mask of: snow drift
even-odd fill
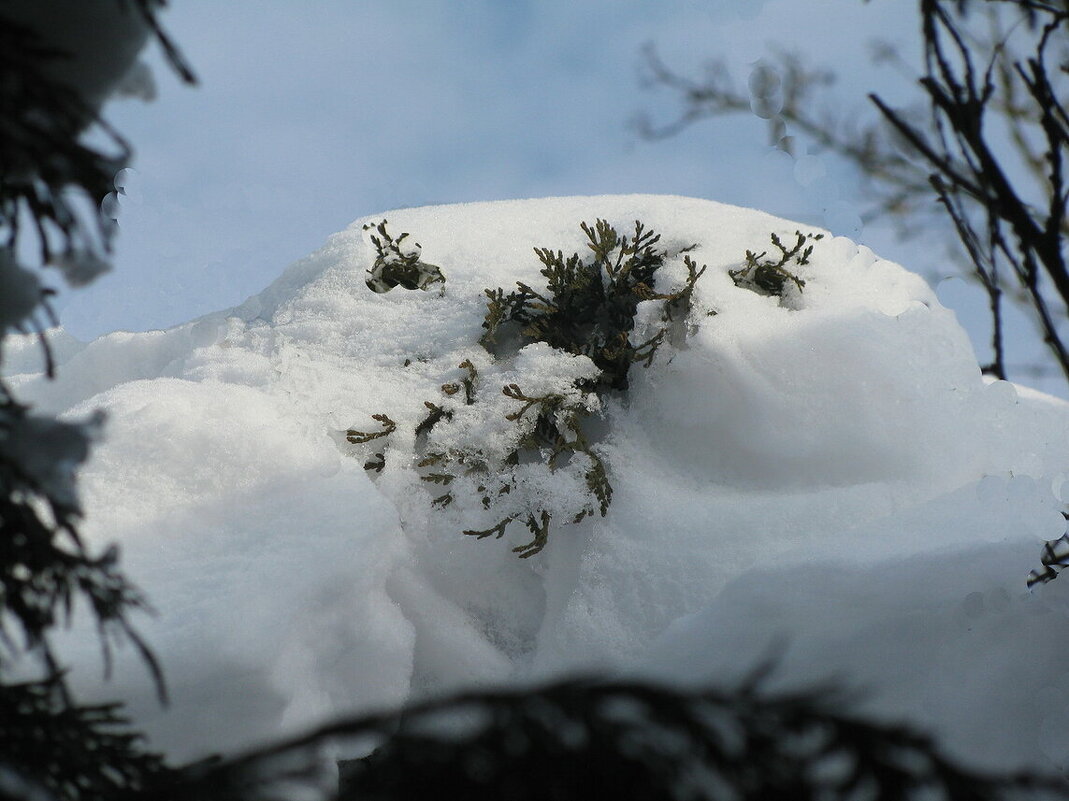
[[[166,331],[105,336],[85,346],[64,340],[58,380],[33,375],[32,342],[4,354],[26,371],[11,382],[41,409],[108,413],[105,438],[81,477],[88,538],[121,543],[127,569],[160,612],[141,626],[164,662],[174,702],[161,711],[133,654],[101,691],[94,636],[76,627],[64,644],[86,692],[125,696],[158,745],[179,759],[265,740],[322,719],[462,687],[534,681],[578,671],[640,674],[666,681],[730,683],[775,654],[774,687],[800,687],[835,678],[862,690],[857,711],[932,728],[955,755],[988,767],[1069,767],[1069,576],[1028,592],[1024,583],[1045,541],[1065,533],[1061,492],[1069,462],[1069,406],[1004,382],[985,383],[965,333],[921,278],[842,238],[821,240],[798,272],[805,289],[783,298],[759,294],[731,280],[747,252],[768,250],[770,232],[786,238],[810,229],[760,213],[684,197],[629,196],[551,199],[409,209],[384,214],[393,233],[408,232],[447,280],[424,291],[371,292],[364,279],[376,256],[359,220],[243,305]],[[683,279],[682,252],[709,268],[695,286],[687,336],[663,344],[650,367],[632,366],[629,391],[603,398],[596,446],[616,490],[607,515],[554,526],[544,552],[522,561],[510,550],[530,538],[518,523],[501,540],[464,537],[482,509],[462,499],[440,510],[415,468],[411,429],[465,359],[475,360],[488,398],[509,380],[571,381],[560,355],[532,345],[512,360],[493,359],[479,344],[488,288],[542,285],[534,247],[584,251],[580,222],[598,218],[628,230],[636,218],[659,233],[668,258],[655,290],[667,293]],[[385,412],[398,425],[381,472],[364,469],[367,453],[344,438]],[[522,493],[567,493],[567,484],[530,480]]]

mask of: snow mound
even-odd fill
[[[174,692],[170,712],[152,706],[149,683],[131,655],[106,690],[124,694],[159,745],[179,757],[239,747],[322,719],[464,686],[531,681],[591,668],[696,682],[731,682],[772,652],[780,655],[775,681],[795,687],[836,676],[867,691],[861,705],[873,713],[933,727],[959,755],[987,766],[1065,765],[1069,759],[1066,578],[1026,593],[1043,542],[1064,533],[1059,488],[1069,467],[1069,406],[1001,382],[985,383],[965,334],[921,278],[843,238],[820,239],[784,298],[762,295],[732,280],[748,251],[769,251],[772,232],[787,241],[812,229],[750,210],[679,197],[627,196],[552,199],[407,209],[357,221],[245,304],[163,332],[112,335],[64,351],[57,381],[18,376],[19,391],[46,409],[108,412],[106,437],[82,475],[88,537],[121,543],[127,568],[160,611],[144,628],[162,658]],[[443,450],[477,442],[488,452],[510,446],[503,416],[519,404],[498,393],[510,381],[531,392],[569,392],[590,362],[533,344],[511,357],[493,357],[479,345],[488,289],[545,286],[533,247],[589,254],[579,223],[599,218],[627,232],[638,219],[657,232],[668,255],[655,290],[669,293],[685,280],[684,255],[709,268],[696,285],[685,332],[660,346],[650,367],[632,366],[629,391],[588,400],[595,446],[615,490],[609,510],[568,526],[564,516],[584,504],[582,482],[529,467],[516,492],[557,513],[545,550],[526,560],[511,552],[531,534],[517,521],[499,541],[462,535],[495,519],[469,498],[435,508],[441,488],[419,478],[417,426],[468,360],[478,372],[482,415],[458,413],[432,433]],[[385,217],[394,236],[407,231],[447,280],[426,290],[372,292],[365,283],[377,253],[362,227]],[[75,629],[67,643],[87,692],[98,680],[92,634]],[[372,415],[385,415],[397,428],[387,436],[352,445],[345,433],[381,431]],[[633,340],[657,323],[650,305],[642,304]]]

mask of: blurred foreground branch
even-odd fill
[[[162,673],[151,651],[130,622],[130,616],[148,608],[145,598],[120,570],[117,547],[92,548],[78,532],[82,513],[75,472],[87,457],[104,419],[99,413],[79,422],[31,413],[0,374],[0,801],[43,799],[66,801],[109,801],[139,792],[165,770],[162,758],[148,750],[117,704],[86,705],[76,698],[54,642],[56,630],[68,627],[77,612],[97,628],[107,675],[114,645],[131,644],[144,662],[163,701],[166,696]],[[182,79],[192,82],[192,74],[157,21],[161,0],[103,0],[76,8],[88,23],[72,52],[53,41],[55,14],[74,12],[75,4],[0,3],[0,347],[8,333],[36,331],[43,350],[46,375],[54,370],[43,328],[57,323],[47,302],[53,292],[43,281],[44,268],[58,269],[70,286],[83,286],[105,271],[115,228],[105,206],[116,191],[115,174],[129,162],[130,148],[100,115],[99,105],[129,68],[145,35],[155,35]]]
[[[929,797],[955,801],[1018,798],[1069,798],[1069,786],[1060,778],[1023,775],[985,775],[953,763],[928,738],[907,727],[868,723],[839,713],[844,698],[831,692],[768,696],[761,688],[765,672],[759,670],[750,681],[727,691],[683,691],[641,683],[600,683],[572,680],[535,689],[469,693],[413,706],[402,711],[341,721],[285,743],[227,761],[190,767],[171,786],[151,789],[154,797],[168,800],[255,801],[284,798],[321,799],[364,799],[454,798],[519,801],[614,799],[818,799],[877,798],[889,800]],[[376,748],[368,757],[342,763],[339,789],[333,757],[341,749]]]

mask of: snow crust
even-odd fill
[[[27,370],[11,381],[40,408],[83,418],[97,408],[107,412],[106,436],[81,474],[87,537],[122,546],[125,566],[160,611],[142,626],[162,658],[172,688],[172,707],[161,711],[133,654],[122,660],[104,694],[125,696],[157,744],[177,759],[272,738],[324,719],[462,687],[533,681],[577,671],[636,673],[667,681],[731,683],[771,655],[779,658],[772,685],[798,688],[837,678],[862,691],[857,710],[932,728],[955,754],[989,769],[1026,765],[1069,768],[1069,576],[1028,593],[1024,584],[1045,540],[1061,536],[1069,455],[1069,405],[1005,382],[985,383],[965,333],[921,278],[843,238],[822,239],[799,274],[806,286],[781,302],[735,285],[727,271],[802,227],[758,212],[680,197],[624,196],[549,199],[408,209],[358,220],[246,303],[166,331],[108,335],[86,345],[63,340],[57,381],[36,376],[31,343],[9,345],[4,362]],[[553,527],[545,551],[522,561],[510,551],[530,538],[517,522],[502,540],[466,538],[459,532],[486,522],[482,507],[460,498],[443,511],[429,505],[436,488],[418,480],[411,429],[468,358],[478,369],[486,416],[460,415],[436,432],[443,447],[477,440],[495,449],[509,433],[501,418],[517,405],[499,393],[510,380],[533,391],[565,388],[590,366],[540,345],[496,361],[478,345],[488,288],[544,285],[534,247],[586,252],[578,223],[600,217],[627,231],[637,218],[658,232],[670,256],[658,292],[683,284],[683,250],[709,269],[696,285],[690,335],[662,346],[651,368],[632,367],[630,391],[603,402],[596,446],[616,491],[608,515]],[[407,231],[448,278],[442,290],[373,292],[364,283],[376,255],[361,227],[385,216],[394,235]],[[398,423],[381,474],[363,468],[370,447],[347,443],[346,429],[371,430],[382,412]],[[100,683],[93,632],[75,627],[65,644],[87,694]],[[580,485],[532,480],[522,490],[567,508],[582,503]]]

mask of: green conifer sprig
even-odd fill
[[[687,255],[683,260],[688,274],[682,286],[670,293],[655,290],[656,273],[665,263],[667,252],[656,248],[661,238],[636,220],[632,235],[620,235],[607,221],[599,219],[592,225],[580,223],[591,258],[542,247],[535,249],[547,286],[540,291],[521,281],[509,294],[500,288],[484,290],[488,301],[480,342],[492,355],[503,327],[511,326],[510,339],[518,333],[520,347],[540,342],[564,353],[590,358],[598,373],[575,381],[571,388],[530,395],[515,382],[504,385],[501,394],[522,404],[503,418],[519,427],[512,449],[503,456],[488,456],[481,441],[435,449],[433,430],[438,423],[451,420],[463,407],[477,404],[479,373],[470,358],[457,365],[466,375],[439,386],[448,401],[423,403],[429,412],[414,428],[417,471],[422,482],[449,487],[449,491],[432,499],[431,505],[442,510],[454,502],[457,492],[474,490],[486,511],[512,495],[518,481],[517,469],[536,458],[552,473],[578,458],[572,469],[580,470],[590,499],[570,520],[574,523],[596,514],[607,515],[613,493],[608,466],[596,452],[584,431],[584,421],[593,414],[592,394],[627,389],[629,367],[636,363],[649,367],[671,324],[679,321],[689,312],[695,284],[706,270]],[[531,541],[513,549],[522,559],[537,555],[547,544],[553,511],[539,507],[516,510],[514,501],[496,524],[486,529],[466,529],[465,536],[502,538],[511,522],[521,519],[532,535]],[[419,253],[404,242],[407,233],[393,240],[382,222],[371,236],[381,262],[399,265],[398,270],[416,267]],[[631,343],[639,303],[661,301],[664,325],[639,344]],[[347,431],[347,439],[356,445],[392,434],[397,425],[385,415],[375,415],[384,428],[379,432]],[[378,454],[364,466],[380,472],[386,463],[382,454]]]
[[[450,396],[457,394],[463,387],[465,404],[472,405],[475,401],[475,382],[478,376],[476,368],[469,359],[465,359],[458,367],[467,371],[468,375],[459,382],[452,382],[442,385],[441,389],[446,394]]]
[[[685,318],[691,308],[694,288],[697,281],[706,271],[708,265],[704,265],[698,270],[697,263],[688,255],[684,255],[684,264],[688,273],[688,277],[681,289],[674,293],[663,295],[656,295],[652,298],[666,301],[664,305],[664,320],[669,321],[674,321]]]
[[[514,547],[513,552],[517,553],[520,558],[528,558],[537,554],[543,549],[548,540],[548,533],[551,516],[546,510],[540,510],[537,520],[533,514],[528,516],[526,524],[534,537],[532,541],[524,545]]]
[[[770,236],[771,242],[779,252],[778,259],[766,258],[768,251],[756,254],[747,249],[745,256],[746,265],[738,270],[732,270],[728,273],[737,286],[744,287],[765,295],[783,297],[789,280],[795,285],[800,293],[806,282],[786,268],[793,261],[796,266],[806,266],[813,250],[813,245],[808,243],[819,241],[823,238],[823,234],[806,234],[796,231],[796,242],[789,249],[774,232]]]
[[[604,463],[593,450],[582,430],[582,420],[591,413],[580,403],[567,403],[563,395],[552,393],[541,396],[528,396],[516,383],[503,386],[502,394],[524,404],[520,409],[505,416],[508,420],[519,421],[531,410],[537,408],[534,425],[519,441],[518,448],[509,455],[509,462],[518,464],[520,450],[540,453],[549,471],[556,470],[563,457],[584,453],[592,465],[584,475],[585,483],[602,516],[606,516],[612,493]],[[548,532],[552,516],[546,509],[539,509],[527,516],[526,525],[535,537],[530,543],[512,549],[523,558],[527,558],[540,552],[548,540]],[[482,537],[492,534],[502,535],[509,523],[521,515],[512,515],[486,531],[466,531],[463,533]],[[574,516],[571,522],[576,523],[595,513],[595,506],[588,506]],[[498,494],[507,494],[511,488],[505,484]],[[484,507],[488,507],[493,500],[484,496]]]
[[[445,409],[429,401],[425,401],[424,405],[429,411],[428,415],[416,426],[414,432],[417,438],[430,432],[437,423],[444,419],[448,420],[452,418],[453,412]]]
[[[499,539],[503,536],[507,527],[516,517],[516,514],[503,519],[493,527],[483,530],[463,530],[463,534],[481,539],[492,536]]]
[[[702,273],[687,255],[688,278],[683,287],[672,293],[658,293],[653,289],[656,271],[662,267],[668,252],[655,248],[661,237],[636,220],[633,235],[623,237],[606,220],[598,219],[592,227],[585,222],[580,224],[594,259],[585,262],[578,252],[566,258],[561,250],[535,248],[547,285],[544,293],[518,281],[516,290],[505,295],[504,289],[486,290],[488,301],[482,341],[485,347],[496,342],[499,329],[508,322],[517,322],[524,344],[541,341],[559,350],[591,358],[600,370],[599,389],[627,390],[629,366],[637,362],[649,365],[664,336],[663,329],[638,346],[629,342],[639,302],[650,300],[664,300],[668,317],[689,307],[694,284]]]
[[[451,504],[456,499],[452,483],[462,475],[468,476],[490,472],[485,457],[481,451],[460,451],[451,453],[434,452],[425,456],[416,465],[418,469],[437,467],[443,472],[429,472],[420,474],[420,479],[425,482],[452,487],[449,491],[431,501],[432,506],[443,509]],[[488,490],[485,485],[479,485],[476,491],[483,494]],[[482,498],[484,508],[489,508],[490,500],[487,496]],[[510,490],[506,484],[499,488],[499,495]],[[443,471],[450,468],[454,472]]]
[[[1026,581],[1027,587],[1031,589],[1038,584],[1044,584],[1056,579],[1065,568],[1069,566],[1069,532],[1054,540],[1048,541],[1043,547],[1041,557],[1041,567],[1030,571]],[[1069,512],[1062,511],[1062,515],[1069,522]]]
[[[593,451],[588,449],[584,451],[590,458],[593,466],[585,473],[585,480],[589,491],[599,503],[599,510],[602,517],[606,515],[612,499],[613,489],[608,479],[605,464]]]
[[[535,555],[541,551],[548,541],[549,528],[552,517],[547,510],[538,510],[537,515],[533,513],[528,515],[525,524],[533,536],[532,541],[526,544],[517,546],[512,549],[521,558],[528,558]],[[464,530],[463,534],[481,539],[492,536],[499,539],[504,535],[506,529],[511,522],[519,518],[519,514],[507,516],[494,526],[484,530]]]
[[[534,424],[520,440],[516,456],[520,449],[535,451],[545,454],[545,460],[550,469],[555,469],[562,455],[580,452],[589,453],[590,445],[582,431],[581,421],[591,414],[581,402],[567,403],[564,396],[552,393],[542,396],[531,397],[527,395],[515,384],[509,384],[501,391],[508,397],[525,403],[518,411],[504,415],[506,420],[519,421],[533,406],[538,408]]]
[[[368,287],[378,293],[384,293],[399,285],[408,290],[426,290],[435,283],[445,283],[445,276],[438,266],[420,261],[422,248],[418,243],[405,241],[410,235],[406,231],[395,239],[387,232],[387,221],[383,220],[377,225],[369,223],[363,226],[363,231],[373,230],[369,237],[376,250],[376,258],[366,280]]]
[[[524,402],[520,410],[505,415],[505,420],[516,421],[523,417],[530,408],[537,405],[542,409],[539,415],[539,420],[546,413],[556,409],[564,401],[564,396],[559,394],[549,394],[542,396],[530,397],[525,394],[516,383],[512,383],[503,387],[502,392],[505,396]]]
[[[375,432],[366,432],[350,429],[346,431],[346,439],[353,444],[363,444],[381,438],[386,437],[394,432],[398,424],[385,414],[373,414],[372,419],[380,423],[383,427],[381,431]]]

